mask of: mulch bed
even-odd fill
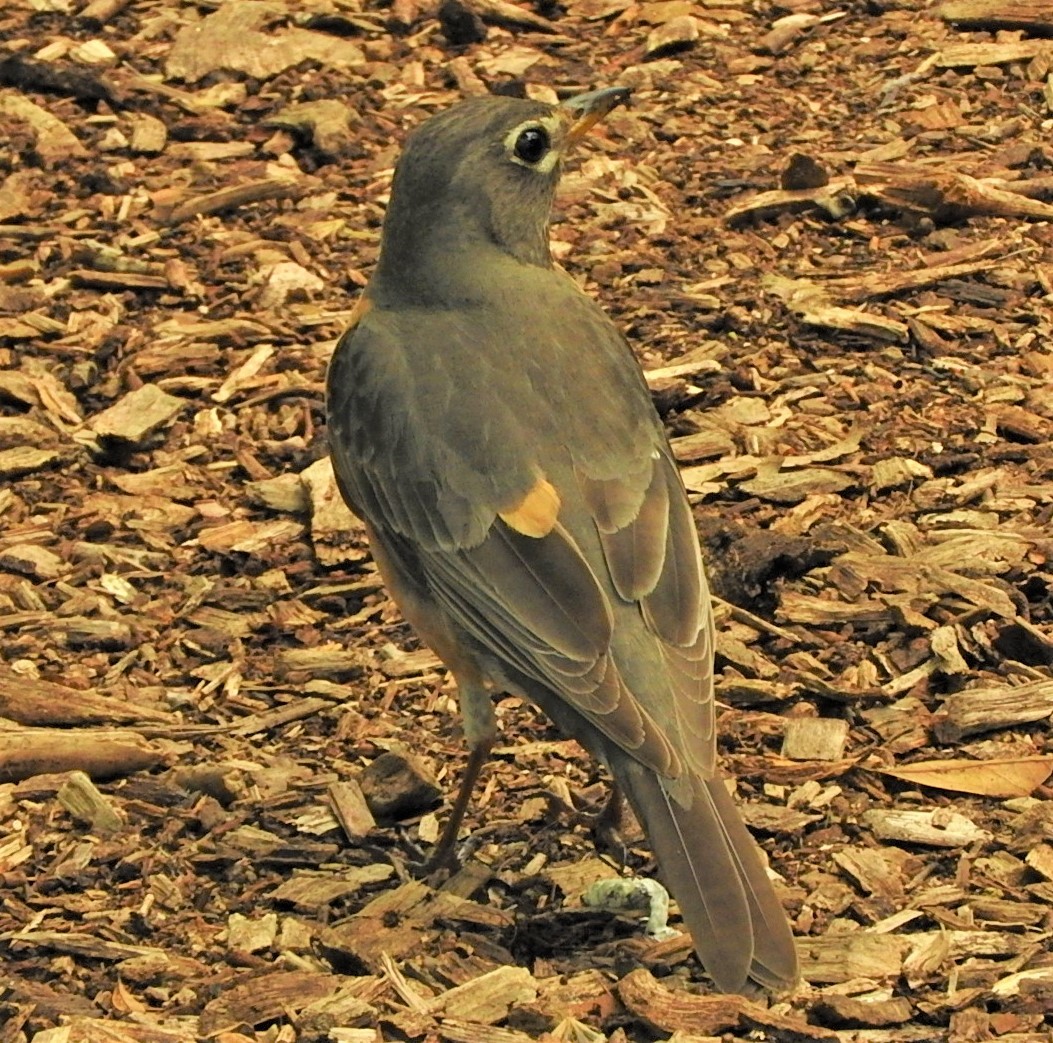
[[[1048,2],[582,0],[521,6],[502,0],[265,0],[191,4],[173,0],[14,0],[0,11],[0,696],[0,1043],[310,1043],[724,1040],[1040,1043],[1053,1031],[1053,743],[1053,19]],[[596,880],[655,872],[640,834],[628,832],[625,863],[595,847],[587,814],[607,792],[601,770],[516,698],[498,702],[504,733],[469,815],[460,873],[419,879],[466,759],[454,688],[386,598],[358,525],[335,496],[324,434],[325,363],[374,262],[393,161],[409,128],[462,96],[489,90],[547,99],[614,83],[633,87],[633,105],[610,116],[565,175],[553,226],[554,254],[625,330],[645,369],[693,500],[717,598],[721,753],[796,926],[805,981],[792,997],[716,996],[683,937],[648,938],[641,913],[604,911],[582,900]]]

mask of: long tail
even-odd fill
[[[684,807],[668,794],[659,777],[626,756],[612,766],[616,778],[633,807],[649,839],[665,883],[677,901],[699,957],[718,988],[726,992],[740,992],[750,978],[772,991],[788,990],[798,979],[798,963],[788,920],[768,878],[757,847],[721,778],[697,780],[691,791],[691,807]]]

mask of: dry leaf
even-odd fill
[[[1033,756],[979,761],[960,759],[917,762],[894,769],[874,769],[884,774],[912,783],[965,793],[1004,798],[1028,796],[1053,773],[1053,756]]]

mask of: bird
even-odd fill
[[[438,851],[451,852],[476,779],[498,734],[492,696],[507,692],[525,697],[604,765],[636,814],[707,973],[721,992],[790,991],[799,975],[791,927],[761,857],[716,763],[713,612],[691,506],[639,364],[615,323],[553,259],[548,235],[554,196],[566,157],[590,128],[628,98],[628,89],[612,87],[574,96],[561,104],[493,95],[465,99],[427,118],[410,134],[396,164],[375,267],[330,360],[326,381],[328,440],[338,489],[365,527],[373,559],[401,613],[446,665],[456,685],[470,758]]]

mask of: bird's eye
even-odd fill
[[[528,127],[521,132],[516,139],[513,150],[516,157],[525,163],[533,165],[539,162],[550,149],[550,140],[547,132],[541,127]]]

